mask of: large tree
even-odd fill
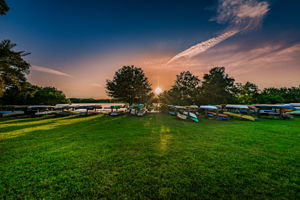
[[[243,104],[249,104],[258,103],[258,101],[259,91],[258,86],[253,83],[249,82],[244,83],[246,84],[242,84],[240,83],[236,84],[237,92],[236,94],[237,102]]]
[[[5,15],[6,13],[9,9],[9,8],[4,0],[0,0],[0,15]]]
[[[195,104],[196,102],[196,98],[197,92],[200,86],[201,81],[200,80],[197,76],[193,75],[190,71],[186,71],[182,72],[178,75],[176,75],[176,80],[170,91],[164,94],[168,96],[164,97],[167,98],[172,102],[172,101],[176,101],[177,103],[176,104],[182,105],[186,105]]]
[[[234,103],[234,88],[235,90],[234,83],[235,79],[231,77],[227,74],[225,72],[225,68],[223,67],[215,67],[210,70],[209,73],[204,75],[203,80],[201,91],[200,104],[219,104]]]
[[[113,80],[107,80],[106,87],[106,91],[109,96],[128,103],[130,104],[137,103],[144,103],[148,101],[153,95],[151,85],[149,82],[142,69],[134,66],[124,66],[116,72],[113,78]]]
[[[3,40],[5,41],[0,42],[0,88],[0,96],[2,96],[3,92],[10,87],[15,86],[19,86],[26,81],[26,79],[25,75],[29,73],[29,70],[30,64],[26,62],[22,57],[29,54],[22,51],[17,52],[12,49],[17,45],[8,40]]]

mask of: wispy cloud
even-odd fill
[[[169,64],[178,60],[182,58],[190,58],[195,56],[213,47],[219,43],[241,32],[249,31],[255,29],[261,24],[262,20],[265,15],[269,10],[269,4],[265,1],[259,2],[256,0],[219,0],[219,3],[217,12],[217,16],[212,19],[212,20],[222,24],[227,24],[228,26],[224,32],[218,36],[197,44],[176,55],[168,61],[168,65]]]
[[[47,67],[41,66],[32,65],[31,68],[31,70],[36,71],[47,73],[61,76],[72,77],[71,75],[57,70],[52,69]]]

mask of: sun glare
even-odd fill
[[[162,89],[159,87],[158,86],[155,90],[155,94],[160,95],[158,94],[162,93]]]

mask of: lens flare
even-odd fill
[[[162,89],[159,87],[158,86],[155,90],[155,94],[160,95],[158,94],[162,93]]]

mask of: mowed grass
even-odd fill
[[[158,114],[140,118],[124,116],[114,118],[103,116],[53,118],[49,117],[17,119],[1,119],[0,124],[0,199],[156,199],[300,199],[300,119],[284,120],[259,120],[255,122],[234,120],[226,121],[218,121],[202,119],[200,123],[185,122],[168,115]]]

